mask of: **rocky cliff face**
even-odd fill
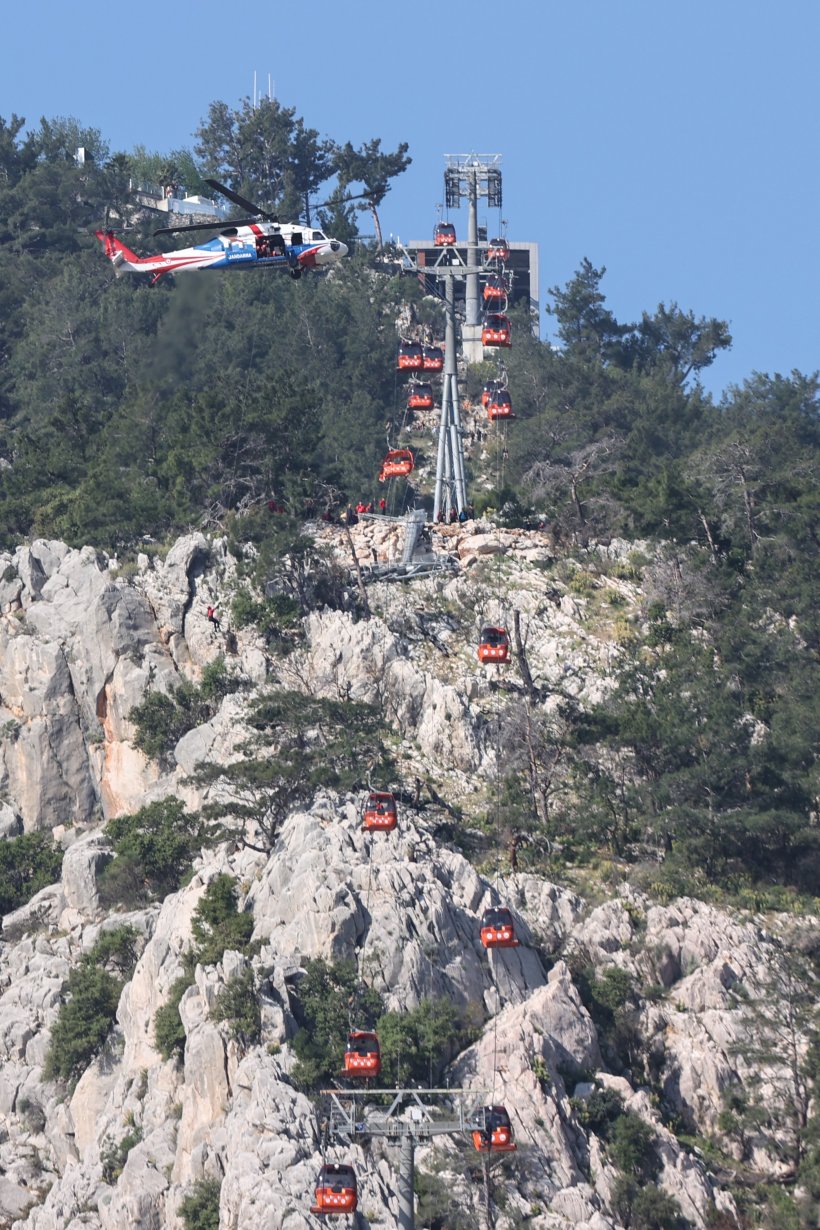
[[[371,590],[374,618],[358,622],[338,611],[319,611],[305,620],[304,639],[288,658],[270,658],[252,633],[240,633],[233,662],[249,684],[245,694],[228,697],[212,721],[184,736],[163,772],[135,748],[130,711],[147,693],[196,677],[225,647],[205,617],[206,604],[230,595],[235,567],[223,544],[195,534],[178,542],[162,563],[143,556],[127,580],[104,555],[39,541],[4,557],[0,601],[0,775],[3,834],[50,828],[67,848],[60,881],[4,919],[0,961],[0,1221],[35,1230],[181,1227],[180,1202],[197,1178],[221,1179],[220,1225],[231,1230],[292,1230],[314,1224],[307,1209],[323,1151],[315,1106],[292,1083],[293,981],[306,958],[357,959],[389,1007],[404,1010],[443,995],[482,1023],[477,1041],[451,1066],[451,1084],[486,1089],[510,1110],[520,1151],[494,1175],[507,1194],[499,1225],[612,1230],[620,1224],[612,1199],[617,1177],[600,1134],[585,1129],[579,1108],[595,1087],[613,1089],[654,1134],[661,1188],[675,1198],[690,1225],[703,1228],[715,1207],[732,1219],[733,1201],[714,1174],[663,1125],[674,1115],[692,1134],[715,1131],[725,1087],[748,1077],[735,1051],[746,1027],[734,990],[758,990],[757,972],[776,956],[771,920],[739,919],[690,899],[661,907],[627,888],[599,905],[530,873],[507,876],[502,890],[517,919],[520,948],[486,953],[478,937],[481,911],[496,899],[496,887],[459,853],[436,842],[423,814],[376,838],[361,832],[358,799],[320,791],[308,809],[290,814],[270,854],[228,844],[203,852],[190,882],[159,905],[106,918],[100,908],[96,876],[111,854],[101,830],[106,819],[175,793],[197,807],[205,798],[190,776],[197,762],[232,758],[248,699],[263,685],[285,685],[320,696],[378,702],[400,743],[406,774],[433,774],[464,806],[493,779],[496,752],[491,730],[496,696],[458,628],[505,620],[512,596],[523,617],[530,666],[545,685],[558,681],[584,704],[608,688],[620,650],[612,627],[589,628],[584,599],[546,577],[542,567],[550,545],[536,534],[451,532],[446,539],[461,564],[451,577]],[[120,998],[113,1044],[83,1074],[70,1096],[43,1077],[43,1065],[67,976],[103,931],[130,923],[141,937],[139,961]],[[237,879],[259,948],[252,958],[228,951],[217,966],[199,967],[179,1006],[186,1039],[183,1064],[163,1060],[154,1045],[154,1017],[182,969],[195,909],[208,883],[223,871]],[[617,1077],[605,1069],[604,1040],[572,977],[578,961],[600,974],[623,969],[639,990],[635,1044],[647,1062]],[[391,1226],[397,1221],[396,1158],[392,1150],[364,1144],[346,1154],[359,1173],[361,1224]],[[261,989],[262,1043],[244,1048],[210,1017],[220,989],[250,963]],[[467,1147],[450,1140],[420,1149],[416,1165],[442,1179],[468,1211],[478,1200]],[[355,543],[362,558],[390,550],[387,531],[359,526]],[[133,1142],[115,1178],[105,1171],[106,1150],[130,1136]],[[634,583],[610,580],[629,619],[638,595]],[[757,1162],[774,1165],[762,1147]]]

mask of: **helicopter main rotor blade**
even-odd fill
[[[343,204],[349,201],[361,199],[370,199],[372,194],[368,193],[362,193],[358,194],[350,194],[340,197],[333,197],[321,202],[315,203],[310,207],[313,209],[318,209],[330,206]]]
[[[154,236],[201,230],[223,230],[228,228],[248,225],[253,219],[240,219],[216,221],[211,223],[189,224],[184,224],[174,227],[159,228],[153,231]]]
[[[208,178],[203,181],[231,201],[247,211],[252,215],[274,221],[276,220],[273,215],[263,209],[214,179]]]

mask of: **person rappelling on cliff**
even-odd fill
[[[220,622],[217,616],[217,609],[215,605],[208,605],[206,613],[207,620],[214,626],[216,630],[220,630],[221,626]]]

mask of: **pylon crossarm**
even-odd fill
[[[482,1129],[483,1119],[479,1114],[479,1109],[490,1090],[437,1089],[432,1090],[394,1089],[377,1092],[394,1095],[387,1109],[371,1109],[358,1102],[373,1098],[374,1091],[354,1090],[342,1092],[335,1090],[322,1091],[330,1100],[329,1132],[331,1136],[351,1139],[364,1136],[384,1138],[397,1143],[408,1136],[418,1141],[440,1135],[466,1133]],[[433,1117],[434,1107],[429,1104],[431,1100],[456,1101],[458,1118],[437,1119]],[[408,1117],[399,1117],[400,1110],[406,1112]]]

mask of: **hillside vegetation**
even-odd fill
[[[633,637],[629,662],[612,697],[592,715],[565,714],[565,739],[572,743],[588,805],[567,836],[572,844],[603,843],[618,857],[651,849],[720,883],[780,883],[813,894],[820,870],[816,769],[817,677],[818,377],[755,373],[716,404],[698,384],[698,375],[731,340],[725,323],[663,304],[636,323],[619,323],[606,306],[601,271],[584,260],[572,282],[551,292],[560,349],[534,340],[520,319],[507,363],[516,414],[502,492],[492,444],[472,454],[474,477],[507,524],[524,523],[536,511],[560,551],[619,534],[665,544],[665,567],[653,568],[647,606],[648,638]],[[436,302],[418,302],[417,282],[381,273],[367,245],[328,277],[292,281],[272,276],[194,276],[154,288],[130,277],[117,282],[96,249],[91,229],[116,213],[131,223],[137,247],[152,223],[134,217],[125,200],[127,174],[216,174],[267,201],[276,182],[279,202],[295,208],[326,179],[366,181],[379,201],[407,160],[405,147],[386,157],[374,141],[355,163],[352,148],[322,141],[289,110],[272,103],[255,112],[214,103],[199,132],[196,153],[178,150],[168,166],[140,151],[110,155],[100,134],[64,120],[46,122],[24,140],[16,117],[0,124],[0,278],[4,327],[0,391],[3,426],[0,523],[7,547],[32,534],[123,551],[195,527],[224,528],[258,546],[257,582],[269,580],[299,538],[301,520],[373,491],[387,423],[401,421],[402,395],[394,370],[397,318],[401,310],[435,322]],[[332,209],[329,222],[355,229],[354,206]],[[466,372],[466,390],[475,396],[486,373],[481,365]],[[539,809],[537,782],[523,806],[525,824]],[[297,592],[302,612],[329,594]],[[97,153],[82,167],[72,157],[78,143]],[[267,515],[270,499],[288,510],[284,517]]]
[[[731,341],[727,324],[666,303],[622,323],[606,307],[603,272],[588,261],[549,300],[560,346],[539,342],[520,314],[505,362],[516,415],[506,442],[477,404],[489,363],[462,371],[471,491],[482,520],[429,527],[435,551],[451,553],[452,570],[405,587],[355,584],[350,559],[384,561],[398,539],[390,522],[333,523],[344,504],[377,495],[378,464],[404,417],[404,391],[394,370],[398,326],[440,325],[441,307],[356,233],[361,210],[338,194],[364,188],[373,222],[408,153],[322,139],[291,110],[266,101],[258,110],[213,103],[190,151],[111,153],[99,131],[46,119],[26,138],[19,118],[0,122],[0,622],[0,818],[7,893],[0,959],[0,1171],[14,1173],[16,1210],[32,1230],[65,1230],[87,1212],[92,1230],[129,1225],[301,1225],[320,1156],[316,1090],[336,1077],[354,1012],[383,1036],[384,1078],[487,1087],[515,1108],[522,1153],[481,1187],[471,1153],[427,1152],[417,1193],[428,1225],[493,1226],[816,1230],[820,1181],[816,922],[820,873],[818,560],[818,375],[756,373],[715,402],[698,376]],[[128,195],[128,177],[199,186],[206,174],[290,215],[331,194],[318,217],[356,250],[325,277],[182,275],[175,284],[113,277],[92,230],[112,224],[141,252],[158,244]],[[393,1164],[353,1147],[374,1225],[394,1215]],[[483,909],[504,900],[514,910],[521,946],[487,956],[479,934]],[[423,423],[413,425],[419,468],[390,494],[392,510],[425,501],[434,440]],[[359,804],[376,787],[396,792],[401,818],[397,833],[363,834]],[[475,638],[487,620],[514,633],[509,666],[478,667]]]

